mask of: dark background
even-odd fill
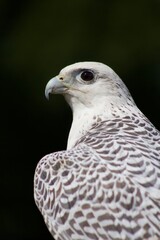
[[[0,52],[1,106],[1,129],[0,140],[1,148],[0,201],[0,239],[48,240],[52,239],[34,202],[33,195],[33,178],[36,165],[40,158],[50,152],[65,149],[69,129],[71,122],[71,111],[61,96],[53,96],[49,102],[45,99],[44,94],[45,85],[51,77],[57,75],[60,69],[74,62],[87,60],[98,61],[105,63],[114,69],[127,85],[131,92],[138,106],[153,123],[160,130],[159,106],[160,102],[160,0],[136,0],[132,1],[124,0],[109,0],[47,0],[43,1],[33,0],[0,0]]]

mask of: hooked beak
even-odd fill
[[[48,100],[49,100],[49,94],[62,94],[68,89],[64,84],[62,80],[61,81],[57,75],[56,77],[52,78],[47,84],[45,90],[45,95]]]

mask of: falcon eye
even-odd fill
[[[94,76],[93,72],[86,70],[87,71],[83,71],[81,75],[82,80],[87,81],[93,80]]]

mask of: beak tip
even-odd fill
[[[47,96],[45,96],[48,101],[49,101],[49,95]]]
[[[59,94],[63,93],[66,87],[63,85],[61,81],[59,81],[59,77],[57,76],[53,78],[47,83],[45,90],[45,96],[47,99],[48,101],[49,99],[50,94]]]
[[[51,89],[46,86],[45,91],[45,96],[47,100],[49,100],[49,96],[50,96]]]

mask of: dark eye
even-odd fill
[[[94,77],[94,76],[93,72],[87,70],[82,72],[81,77],[84,81],[89,81],[93,79]]]

